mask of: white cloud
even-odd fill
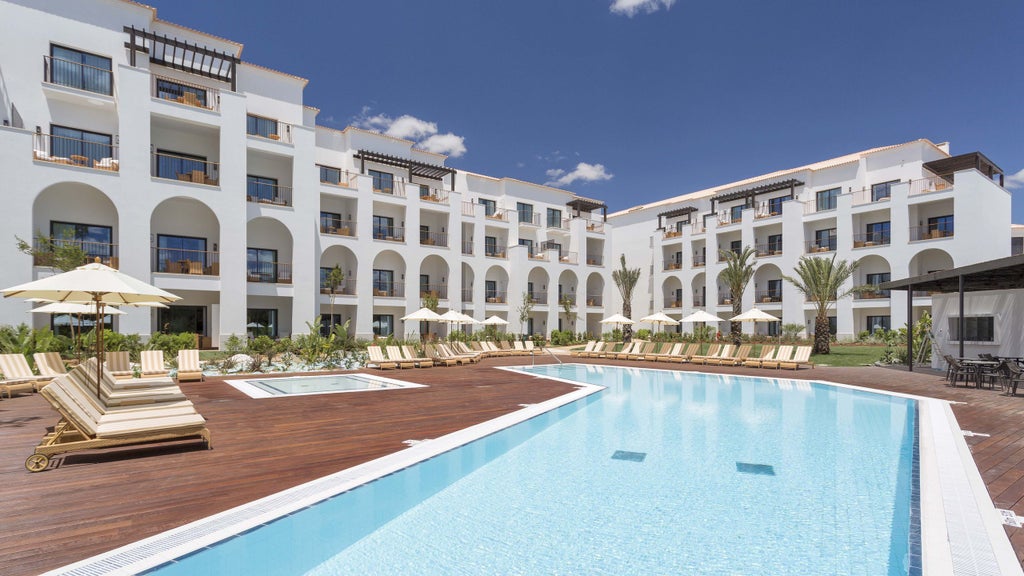
[[[1023,169],[1013,174],[1006,177],[1005,182],[1006,188],[1013,189],[1024,187],[1024,169]]]
[[[589,182],[607,180],[612,178],[614,174],[608,173],[603,164],[590,164],[583,162],[579,162],[575,169],[570,172],[558,169],[550,170],[546,174],[554,179],[546,183],[546,185],[560,187],[567,186],[577,181]]]
[[[676,0],[613,0],[610,7],[610,11],[615,14],[624,15],[631,18],[638,13],[642,12],[648,14],[655,12],[663,8],[666,10],[670,9]]]
[[[464,138],[451,132],[440,134],[436,123],[428,121],[409,115],[402,115],[397,118],[393,118],[385,114],[370,115],[372,108],[364,105],[360,114],[353,121],[354,125],[361,128],[377,131],[389,136],[414,141],[417,148],[454,157],[459,157],[466,153]]]

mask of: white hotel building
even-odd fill
[[[196,331],[210,347],[232,334],[268,333],[279,337],[306,332],[309,320],[332,311],[358,338],[393,332],[409,336],[443,329],[399,320],[420,307],[425,293],[437,296],[441,310],[460,310],[480,320],[495,314],[510,321],[509,330],[547,333],[560,327],[599,333],[601,318],[622,305],[610,276],[621,253],[644,272],[634,299],[634,313],[663,310],[677,317],[701,306],[726,318],[733,308],[719,284],[718,250],[748,245],[758,248],[757,272],[743,299],[791,322],[808,323],[811,308],[781,277],[807,252],[861,261],[856,283],[871,283],[1010,255],[1010,194],[992,179],[1002,172],[981,154],[950,157],[946,146],[923,141],[876,149],[633,208],[605,218],[605,204],[561,190],[508,178],[495,178],[446,167],[444,156],[416,149],[412,143],[351,127],[341,131],[316,125],[317,110],[303,104],[304,79],[242,61],[240,44],[159,20],[153,8],[123,0],[45,2],[0,0],[0,193],[7,216],[0,245],[0,284],[12,285],[53,273],[44,259],[19,253],[14,238],[48,237],[81,243],[87,254],[184,298],[167,310],[129,310],[115,321],[120,331],[147,335],[162,329]],[[875,326],[903,324],[906,302],[891,302],[886,294],[872,293],[839,302],[836,326],[841,337]],[[0,324],[48,323],[21,300],[0,301]],[[345,277],[332,298],[322,279],[336,265]],[[519,311],[525,292],[535,301],[527,326],[520,326]],[[578,319],[569,327],[559,303],[568,298]],[[914,296],[915,311],[929,308],[929,297]]]

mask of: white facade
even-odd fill
[[[7,240],[0,242],[0,283],[11,286],[53,272],[15,249],[14,238],[72,235],[91,255],[183,297],[171,313],[133,309],[116,321],[119,330],[147,335],[165,327],[200,331],[214,347],[227,335],[271,331],[278,336],[304,333],[313,317],[333,313],[359,338],[379,331],[414,336],[422,327],[398,319],[421,306],[424,293],[438,296],[441,310],[456,309],[481,320],[495,314],[510,320],[510,331],[547,333],[557,328],[599,333],[601,317],[621,307],[611,276],[621,254],[644,271],[633,303],[635,315],[664,309],[676,317],[708,302],[707,308],[727,318],[731,305],[719,305],[717,250],[734,242],[759,247],[758,272],[744,296],[744,309],[756,303],[787,321],[807,324],[811,310],[788,284],[774,284],[807,252],[819,229],[835,229],[828,253],[862,262],[858,285],[870,274],[889,273],[895,279],[1010,254],[1010,194],[974,169],[937,179],[923,164],[950,156],[945,148],[923,140],[847,156],[630,209],[604,221],[601,204],[551,187],[444,168],[446,157],[413,148],[413,143],[350,127],[343,131],[316,126],[317,110],[303,104],[304,79],[241,62],[232,70],[230,60],[241,53],[241,45],[159,20],[152,8],[121,0],[50,3],[0,0],[0,188],[5,203]],[[894,327],[905,322],[905,304],[884,298],[848,298],[838,304],[838,334],[846,337],[867,328],[868,318],[890,317]],[[30,305],[13,299],[0,302],[0,323],[45,325],[47,319],[27,316]],[[789,188],[711,204],[712,197],[789,180],[801,182]],[[321,286],[322,270],[337,266],[345,277],[332,299]],[[866,225],[889,221],[888,243],[865,241]],[[841,188],[832,208],[818,210],[816,193]],[[688,206],[695,226],[657,215]],[[535,300],[528,327],[518,320],[525,292]],[[871,184],[894,181],[885,200],[872,199]],[[563,296],[572,302],[576,320],[567,323],[559,303]],[[164,34],[187,44],[177,47],[158,41]],[[932,239],[928,228],[947,231],[946,215],[952,232]],[[915,298],[916,311],[931,306],[929,297]],[[792,193],[794,199],[777,206],[770,199]],[[126,49],[133,42],[148,51]],[[698,265],[702,248],[708,263]]]

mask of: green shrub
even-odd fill
[[[651,336],[651,331],[648,329],[638,329],[634,336],[635,339],[644,340],[650,340]]]
[[[162,350],[164,354],[165,358],[176,358],[180,350],[185,349],[194,349],[196,346],[196,338],[194,333],[183,332],[174,334],[160,333],[153,334],[146,345],[146,349],[151,350]]]

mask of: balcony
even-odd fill
[[[561,252],[559,255],[559,262],[565,264],[578,264],[578,254],[575,252]]]
[[[568,302],[570,306],[577,306],[577,301],[576,294],[560,294],[557,304],[561,306]]]
[[[375,282],[373,288],[373,297],[398,298],[405,298],[405,287],[403,282]]]
[[[320,288],[320,293],[330,295],[339,295],[352,296],[356,295],[356,283],[350,279],[346,279],[338,285],[334,287],[333,291],[327,283],[321,281]]]
[[[597,307],[602,306],[602,294],[588,294],[586,297],[586,306],[591,307]]]
[[[854,300],[888,299],[890,298],[890,290],[865,290],[852,293]]]
[[[731,294],[723,294],[718,296],[718,305],[733,305],[733,298]]]
[[[485,214],[485,218],[491,220],[500,221],[504,222],[507,221],[507,214],[505,210],[500,209],[496,209],[490,214]]]
[[[477,204],[471,201],[461,201],[461,214],[464,216],[468,216],[470,217],[475,216],[475,208],[474,208]]]
[[[755,291],[755,303],[782,303],[782,294],[781,290],[770,290],[759,290]]]
[[[152,247],[152,255],[151,264],[153,272],[173,274],[212,276],[219,276],[219,252]]]
[[[445,284],[420,284],[420,298],[432,297],[443,300],[448,298],[447,285]]]
[[[698,268],[706,266],[706,256],[700,255],[702,256],[696,256],[695,254],[692,265],[694,268]]]
[[[524,225],[540,227],[541,223],[541,214],[538,212],[533,212],[517,211],[518,221],[519,225]]]
[[[462,243],[461,253],[464,255],[473,255],[473,242],[470,240],[463,240]]]
[[[428,202],[436,204],[447,205],[449,204],[449,192],[442,189],[426,188],[420,187],[420,200],[424,202]]]
[[[507,304],[507,295],[505,291],[487,291],[485,294],[486,303],[491,304]]]
[[[269,283],[292,284],[292,274],[291,263],[267,262],[247,262],[247,281],[254,283]]]
[[[691,234],[696,235],[705,233],[705,227],[702,221],[698,220],[693,222],[691,228]]]
[[[545,291],[538,291],[534,290],[536,291],[529,292],[527,296],[527,301],[532,304],[545,305],[549,304],[548,303],[547,299],[549,294]]]
[[[682,232],[679,230],[670,229],[666,229],[663,233],[663,239],[668,240],[668,239],[679,238],[682,236]]]
[[[663,271],[670,271],[679,270],[683,267],[680,262],[666,261],[663,265]]]
[[[548,229],[563,231],[569,231],[569,219],[553,219],[549,218],[546,222]]]
[[[354,221],[329,218],[321,218],[320,223],[320,233],[325,234],[349,237],[354,237],[356,229],[356,222]]]
[[[386,226],[375,226],[373,230],[373,239],[378,240],[397,242],[404,242],[405,240],[403,227]]]
[[[782,207],[780,203],[774,206],[770,203],[766,201],[758,202],[754,216],[754,220],[762,220],[781,216],[781,211]]]
[[[82,140],[68,137],[39,133],[35,133],[34,137],[33,150],[33,160],[113,172],[119,172],[118,147],[112,144]]]
[[[402,198],[406,198],[405,181],[399,178],[397,182],[393,180],[387,181],[374,182],[374,186],[371,190],[376,194],[384,195]]]
[[[766,244],[759,244],[755,245],[755,249],[757,257],[768,257],[782,255],[782,243],[768,243]]]
[[[730,211],[723,210],[717,214],[717,219],[718,227],[724,227],[742,223],[742,215],[734,219]]]
[[[909,196],[952,190],[954,184],[946,178],[939,176],[936,176],[910,181]]]
[[[462,294],[462,301],[468,303],[472,302],[473,296],[472,289],[468,288],[462,288],[461,292]]]
[[[910,241],[922,241],[936,239],[946,238],[954,236],[954,230],[952,222],[940,226],[932,225],[910,227]]]
[[[97,261],[114,269],[119,268],[118,248],[117,244],[66,239],[49,238],[42,242],[37,239],[33,244],[33,266],[50,267],[57,264],[53,253],[48,251],[53,248],[70,245],[77,246],[83,253],[82,258],[78,265],[83,265]]]
[[[44,64],[44,82],[51,84],[109,96],[113,96],[113,78],[111,70],[95,67],[80,63],[49,56],[43,56]]]
[[[547,261],[547,254],[546,250],[537,249],[530,247],[528,251],[528,258],[532,260]]]
[[[674,309],[682,307],[682,302],[673,295],[667,295],[664,299],[664,307],[667,309]]]
[[[889,201],[891,197],[887,193],[883,194],[869,187],[860,190],[854,191],[851,194],[853,206],[859,206],[880,203]]]
[[[220,92],[216,89],[159,76],[152,75],[151,89],[152,96],[159,99],[211,111],[220,111]]]
[[[871,247],[890,244],[890,236],[888,233],[874,232],[873,233],[857,234],[853,234],[853,248]]]
[[[697,308],[701,308],[705,307],[706,303],[706,299],[702,296],[697,297],[695,295],[693,307]]]
[[[448,245],[448,234],[444,232],[420,232],[420,245],[426,246],[447,247]]]
[[[212,186],[219,186],[219,163],[209,162],[193,157],[180,156],[160,152],[152,154],[151,176],[158,178],[201,184]]]
[[[278,206],[292,206],[292,187],[275,184],[264,179],[250,177],[247,178],[247,201]]]
[[[344,170],[321,165],[317,165],[320,173],[319,177],[321,184],[351,189],[355,189],[357,186],[358,174]]]
[[[605,233],[605,223],[602,221],[588,220],[586,224],[586,231],[594,233]]]
[[[493,258],[498,258],[503,259],[507,258],[507,254],[505,249],[494,246],[485,246],[485,256]]]
[[[830,237],[830,239],[818,241],[808,241],[806,244],[806,253],[820,253],[836,251],[837,241],[835,237]]]
[[[251,136],[288,144],[292,144],[292,125],[273,119],[251,114],[247,114],[247,119],[246,134]]]
[[[603,255],[599,254],[593,255],[588,255],[586,259],[587,265],[594,266],[603,266]]]

